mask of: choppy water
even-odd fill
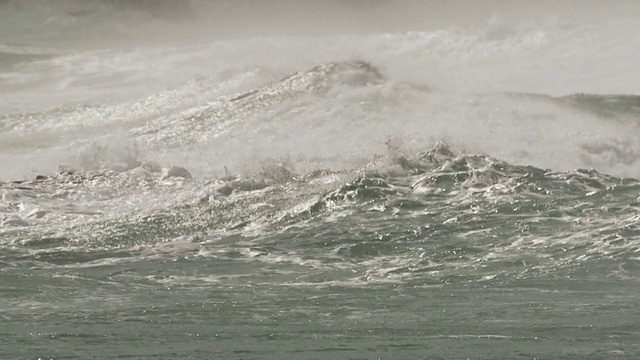
[[[80,2],[40,3],[38,8],[11,1],[0,6],[4,32],[0,55],[0,358],[84,359],[88,358],[359,359],[631,359],[640,356],[640,173],[638,169],[640,101],[639,32],[616,35],[637,26],[622,17],[598,13],[600,21],[561,18],[551,7],[546,17],[519,21],[500,20],[505,4],[494,4],[493,18],[473,25],[453,23],[425,30],[343,26],[323,34],[285,33],[206,37],[184,44],[142,40],[135,46],[115,41],[87,48],[87,37],[100,38],[107,24],[141,22],[145,26],[117,31],[136,35],[165,26],[175,30],[187,25],[154,14],[112,12]],[[76,44],[69,40],[78,28],[88,32]],[[392,9],[414,8],[417,3],[394,2]],[[634,6],[621,1],[612,9],[623,12]],[[25,18],[38,26],[20,28]],[[206,2],[193,5],[204,13]]]

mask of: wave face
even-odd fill
[[[640,250],[639,72],[633,60],[640,45],[635,19],[623,17],[638,5],[621,1],[606,8],[590,3],[555,16],[491,1],[487,10],[469,1],[464,11],[444,6],[434,15],[432,2],[329,2],[311,5],[282,1],[267,5],[250,1],[188,2],[194,13],[179,19],[158,15],[157,10],[108,2],[0,2],[0,28],[0,107],[0,311],[4,355],[14,358],[170,358],[217,354],[222,358],[554,358],[567,359],[637,357],[638,254]],[[294,24],[309,20],[304,31],[291,32]],[[331,29],[314,28],[331,18]]]

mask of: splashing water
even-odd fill
[[[640,354],[637,320],[640,186],[638,164],[639,70],[634,62],[640,42],[631,2],[618,1],[606,8],[591,2],[568,10],[558,3],[543,10],[492,2],[485,8],[469,2],[463,13],[440,3],[403,1],[306,4],[288,2],[191,2],[192,13],[175,17],[168,8],[122,8],[108,2],[25,2],[14,0],[0,3],[0,201],[0,353],[11,358],[174,358],[178,357],[265,358],[633,358]],[[305,31],[290,30],[306,19]],[[218,19],[215,26],[202,19]]]

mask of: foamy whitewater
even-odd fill
[[[640,28],[637,2],[411,1],[192,1],[189,8],[150,2],[132,7],[112,1],[6,1],[0,3],[0,359],[86,359],[90,358],[165,359],[630,359],[640,357]]]

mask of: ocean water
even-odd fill
[[[99,1],[10,1],[0,2],[0,359],[9,359],[615,359],[640,359],[640,26],[634,1],[491,2],[385,1],[321,2],[191,1],[191,11],[174,14],[170,7],[116,7]]]

